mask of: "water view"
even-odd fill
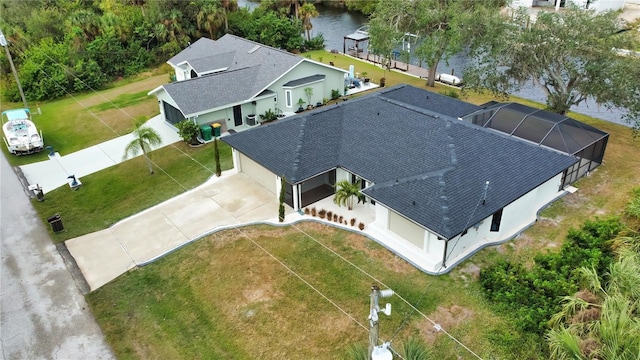
[[[315,5],[321,16],[312,19],[313,28],[311,32],[313,36],[323,34],[325,41],[325,49],[343,51],[343,37],[352,33],[357,29],[367,23],[368,18],[360,13],[334,7]],[[571,110],[612,122],[629,126],[621,119],[625,111],[619,109],[609,110],[590,99],[586,103],[571,107]],[[438,65],[437,73],[446,73],[461,76],[464,69],[469,60],[463,55],[457,55],[447,61],[441,61]],[[514,95],[541,103],[545,103],[545,97],[543,92],[532,84],[525,84],[522,89],[514,94]],[[245,0],[238,0],[239,7],[247,6],[251,9],[258,7],[258,3]],[[410,64],[419,66],[419,61],[413,57]]]

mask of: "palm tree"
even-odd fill
[[[237,10],[238,7],[237,0],[222,0],[221,3],[222,8],[223,12],[224,24],[224,30],[226,34],[228,31],[228,14],[229,12]]]
[[[206,31],[211,39],[215,39],[217,34],[220,27],[225,21],[224,16],[224,8],[218,8],[215,3],[207,3],[201,7],[199,11],[196,16],[196,23],[199,31]]]
[[[310,31],[312,28],[311,18],[319,16],[319,13],[313,4],[310,3],[306,3],[300,7],[298,14],[303,23],[303,26],[306,31],[307,35],[307,40],[310,41],[311,39],[310,35]]]
[[[151,151],[153,146],[161,145],[162,140],[157,131],[152,128],[138,125],[133,132],[134,138],[126,147],[123,157],[123,161],[130,157],[136,157],[141,151],[146,161],[151,175],[154,173],[152,165],[147,153]]]
[[[334,203],[340,206],[346,205],[349,211],[353,209],[353,199],[355,196],[358,200],[358,202],[365,202],[365,195],[360,192],[361,180],[358,180],[355,184],[345,180],[336,183],[336,190],[334,199]]]
[[[547,335],[552,359],[585,359],[620,360],[640,358],[640,317],[640,255],[627,252],[624,256],[610,266],[609,272],[600,278],[594,269],[580,268],[581,274],[587,285],[587,290],[582,291],[571,297],[566,298],[561,312],[555,315],[551,321],[552,329]]]

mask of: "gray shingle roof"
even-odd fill
[[[433,102],[439,106],[458,104],[456,99],[429,102],[418,100],[432,97],[432,93],[405,85],[401,85],[357,99],[326,107],[226,137],[221,139],[278,175],[285,175],[290,183],[299,183],[315,175],[337,167],[342,167],[374,183],[365,193],[372,198],[406,217],[446,238],[451,238],[550,179],[576,162],[572,157],[454,119],[459,113],[444,107],[450,113],[435,117],[433,110],[425,111]],[[485,204],[476,207],[483,192],[486,180],[490,182]]]
[[[188,116],[200,111],[215,108],[214,104],[221,106],[231,103],[240,103],[249,100],[263,90],[270,84],[287,72],[304,59],[293,54],[238,37],[227,34],[215,41],[202,38],[191,45],[168,61],[174,65],[187,62],[195,68],[197,73],[205,73],[209,71],[229,67],[226,71],[212,74],[189,80],[162,86],[170,94],[184,115]],[[206,94],[198,91],[207,89],[206,96],[199,96]],[[228,72],[233,75],[224,76]],[[189,89],[186,84],[194,88]]]
[[[187,117],[213,109],[241,102],[251,98],[255,93],[254,83],[261,70],[261,65],[248,68],[212,74],[188,80],[171,83],[163,86],[165,90],[176,103],[183,114]]]
[[[215,54],[211,49],[214,45],[216,41],[206,38],[201,38],[195,42],[167,61],[167,63],[175,66],[186,61],[210,56]]]
[[[282,85],[285,87],[294,87],[310,83],[321,80],[322,80],[327,76],[320,74],[317,74],[309,76],[293,80]]]
[[[201,75],[204,73],[215,70],[229,68],[233,62],[235,56],[235,52],[228,52],[221,54],[213,55],[201,58],[189,60],[187,61],[198,74]]]

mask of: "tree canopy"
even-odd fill
[[[474,59],[472,65],[465,70],[464,77],[466,87],[476,89],[488,89],[496,94],[504,95],[518,89],[528,81],[545,93],[547,109],[563,115],[573,106],[592,98],[599,104],[609,108],[621,107],[629,109],[626,119],[638,128],[640,124],[640,56],[624,54],[620,49],[635,49],[633,34],[621,28],[616,12],[597,13],[575,7],[569,7],[561,12],[538,12],[535,20],[524,9],[514,12],[508,20],[500,24],[494,24],[491,35],[485,37],[480,45],[471,49],[471,54]]]
[[[426,63],[429,69],[428,81],[427,85],[433,87],[439,62],[459,53],[467,46],[473,43],[479,34],[484,34],[486,25],[491,18],[496,18],[502,1],[492,0],[452,0],[448,1],[434,0],[390,0],[378,2],[370,22],[370,41],[373,52],[386,57],[400,44],[405,34],[414,34],[420,39],[414,52],[417,57]]]
[[[108,81],[139,73],[147,68],[161,64],[201,37],[218,38],[227,32],[278,48],[293,51],[302,48],[304,28],[300,19],[290,17],[288,12],[262,5],[252,13],[246,8],[238,9],[237,0],[131,0],[127,1],[113,0],[32,0],[28,1],[0,1],[0,27],[7,37],[9,50],[16,65],[26,97],[31,100],[45,100],[63,96],[68,93],[99,89]],[[12,101],[16,101],[20,98],[17,86],[9,70],[8,61],[4,53],[0,51],[0,78],[2,82],[3,96]]]

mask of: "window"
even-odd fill
[[[287,108],[291,108],[292,106],[292,91],[290,90],[285,90],[285,96],[286,106]]]
[[[503,211],[503,209],[501,209],[497,211],[497,212],[493,214],[490,230],[492,232],[498,232],[500,228],[501,219]]]

